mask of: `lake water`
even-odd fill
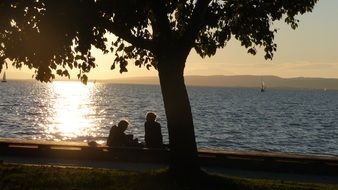
[[[188,87],[193,113],[198,148],[204,147],[222,149],[273,151],[302,153],[309,154],[321,154],[338,155],[338,91],[293,90],[269,89],[261,94],[260,89],[228,88]],[[78,82],[55,82],[51,84],[44,84],[34,81],[10,81],[0,84],[0,138],[9,138],[66,141],[85,141],[94,140],[104,144],[110,127],[121,119],[127,119],[130,123],[129,133],[133,133],[141,142],[144,137],[144,130],[143,126],[146,112],[153,111],[158,114],[158,120],[161,124],[165,142],[168,142],[166,123],[160,87],[155,85],[123,85],[103,83],[91,83],[86,86]]]

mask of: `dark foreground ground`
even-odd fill
[[[193,189],[199,189],[216,190],[220,189],[239,190],[325,190],[338,190],[338,185],[329,185],[291,182],[279,180],[262,180],[230,177],[226,177],[221,175],[215,175],[206,173],[198,176],[191,177],[187,176],[183,179],[178,180],[170,177],[164,169],[144,172],[139,172],[105,169],[74,167],[68,167],[13,164],[6,164],[2,163],[0,166],[0,190],[11,189],[69,189],[73,190],[82,189],[108,189],[131,190],[151,190],[182,189],[186,190]]]
[[[0,139],[0,190],[5,189],[127,189],[149,190],[156,189],[261,189],[334,189],[338,189],[338,157],[333,156],[300,155],[287,153],[259,152],[248,152],[228,150],[221,150],[199,149],[198,158],[201,165],[209,174],[194,176],[186,176],[182,179],[171,178],[165,171],[168,165],[169,151],[165,149],[155,149],[124,147],[111,147],[101,146],[89,147],[86,143],[64,142],[26,141],[11,139]]]

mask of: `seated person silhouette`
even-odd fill
[[[145,141],[146,147],[153,148],[161,148],[163,147],[163,143],[161,131],[161,125],[157,122],[156,121],[156,117],[157,117],[155,113],[150,112],[146,114],[145,131]]]
[[[110,130],[110,132],[107,141],[107,145],[110,146],[139,146],[138,139],[133,139],[133,135],[130,134],[130,135],[125,134],[125,131],[128,127],[129,123],[125,120],[121,120],[116,127],[116,125],[114,125]]]

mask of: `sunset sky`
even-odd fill
[[[233,38],[224,49],[219,50],[215,57],[202,59],[192,50],[188,59],[185,71],[185,75],[274,75],[287,78],[294,77],[311,77],[338,78],[338,0],[320,0],[315,7],[313,12],[298,17],[300,21],[299,26],[296,30],[292,30],[289,26],[283,23],[275,23],[275,27],[279,29],[275,39],[278,48],[272,61],[268,61],[264,60],[264,51],[259,49],[259,53],[255,56],[250,55],[246,53],[246,49],[240,46],[239,42]],[[140,69],[129,62],[128,68],[129,72],[121,75],[117,70],[111,71],[110,66],[114,58],[113,55],[103,55],[97,51],[94,54],[97,60],[98,68],[94,69],[89,75],[91,80],[111,79],[123,77],[146,76],[157,76],[157,72],[153,69],[149,71],[145,68]],[[33,70],[29,70],[24,68],[20,70],[9,68],[6,72],[9,79],[30,79],[34,72]],[[77,71],[73,71],[72,78],[76,78]]]

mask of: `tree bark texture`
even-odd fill
[[[179,53],[169,52],[162,53],[158,60],[158,67],[160,82],[164,104],[167,120],[169,136],[169,143],[171,155],[170,171],[174,173],[183,173],[199,171],[199,165],[197,159],[197,148],[195,138],[194,127],[190,103],[183,76],[185,63],[187,55],[181,55],[181,52],[175,51]]]

